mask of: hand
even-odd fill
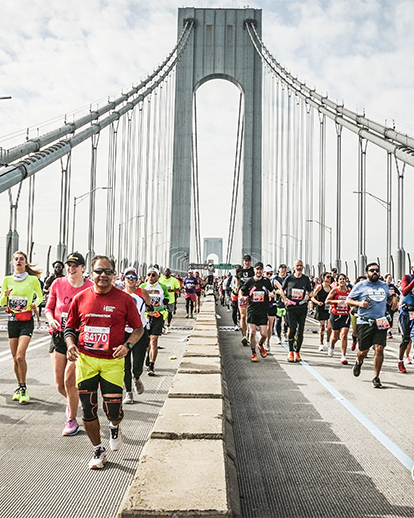
[[[114,349],[113,357],[116,358],[123,358],[128,354],[129,348],[126,344],[121,344],[121,345]]]
[[[72,344],[74,345],[69,346],[67,350],[67,359],[72,362],[76,361],[79,356],[79,351],[76,345]]]
[[[52,319],[52,320],[48,322],[50,328],[55,329],[53,330],[57,330],[59,327],[59,323],[56,319]]]
[[[30,308],[32,311],[36,311],[37,307],[35,303],[32,303],[30,307]]]
[[[13,288],[12,288],[5,290],[4,295],[5,297],[9,297],[11,292],[12,292]]]
[[[364,308],[368,308],[370,304],[370,302],[369,301],[365,299],[360,305],[360,307]]]

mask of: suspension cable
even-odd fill
[[[244,129],[243,104],[243,96],[240,92],[237,134],[234,172],[233,177],[232,198],[230,216],[229,230],[227,246],[226,263],[230,263],[233,246],[235,222],[236,220],[237,204],[240,179],[241,163]]]

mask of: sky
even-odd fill
[[[159,0],[154,3],[138,0],[73,0],[69,3],[49,0],[2,0],[0,7],[2,30],[0,34],[0,96],[12,96],[12,100],[0,100],[0,147],[7,148],[32,136],[46,132],[79,114],[136,83],[159,65],[175,45],[177,34],[177,12],[185,3],[168,0]],[[414,2],[410,0],[322,0],[258,1],[243,5],[236,1],[220,2],[191,0],[192,7],[225,8],[249,7],[262,9],[262,39],[274,57],[293,74],[333,100],[344,101],[346,107],[382,122],[393,120],[400,131],[414,135],[414,30]],[[198,105],[200,164],[201,214],[202,237],[227,237],[237,118],[238,92],[234,86],[223,81],[210,81],[199,89]],[[36,178],[35,255],[40,265],[44,267],[46,250],[50,244],[55,246],[58,240],[59,166],[39,173]],[[373,221],[382,229],[385,223],[385,209],[369,198],[368,257],[384,256],[385,235],[373,228]],[[344,171],[350,175],[345,202],[345,213],[351,218],[356,210],[355,181],[355,152],[350,144],[344,157]],[[4,270],[4,237],[8,231],[9,203],[7,192],[0,195],[0,271]],[[385,199],[384,175],[378,173],[379,159],[374,157],[369,165],[368,190]],[[344,238],[344,258],[351,261],[356,252],[356,222],[350,219],[350,230]],[[27,191],[23,186],[18,219],[18,229],[23,242],[26,235]],[[404,240],[405,248],[414,255],[414,234],[410,230],[407,216]],[[78,196],[89,189],[81,178],[73,187],[73,195]],[[411,192],[413,170],[406,167],[406,191]],[[104,224],[97,231],[97,251],[104,242]],[[96,201],[103,211],[97,217],[104,218],[104,197]],[[217,210],[212,211],[210,191],[214,194]],[[410,199],[406,196],[406,211],[409,212]],[[86,237],[79,244],[85,248]]]

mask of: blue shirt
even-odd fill
[[[366,308],[358,307],[358,316],[370,319],[375,319],[384,317],[386,313],[386,305],[389,294],[389,288],[387,283],[379,280],[375,283],[373,283],[368,280],[363,280],[354,286],[348,298],[355,300],[362,301],[369,298],[370,302],[369,306]],[[360,324],[368,324],[368,322],[358,317],[357,323]]]
[[[196,277],[192,276],[194,277],[186,277],[183,282],[186,294],[192,294],[196,293],[196,287],[199,283],[199,282]]]

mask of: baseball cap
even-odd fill
[[[268,265],[268,266],[265,267],[264,270],[265,273],[269,272],[273,272],[273,268],[272,267]]]
[[[263,269],[264,267],[262,262],[259,261],[255,263],[254,268],[258,268]]]
[[[249,254],[245,254],[243,257],[243,260],[249,261],[250,260],[251,262],[251,256]]]
[[[67,256],[66,263],[71,262],[73,262],[78,265],[85,265],[85,261],[83,255],[78,252],[74,252]]]
[[[137,271],[134,267],[130,266],[131,267],[127,267],[124,271],[123,274],[125,275],[129,272],[131,272],[135,274],[136,275],[137,275]]]
[[[63,261],[57,260],[52,263],[52,267],[54,268],[56,264],[60,264],[62,267],[62,268],[64,267],[64,263],[62,262]]]

